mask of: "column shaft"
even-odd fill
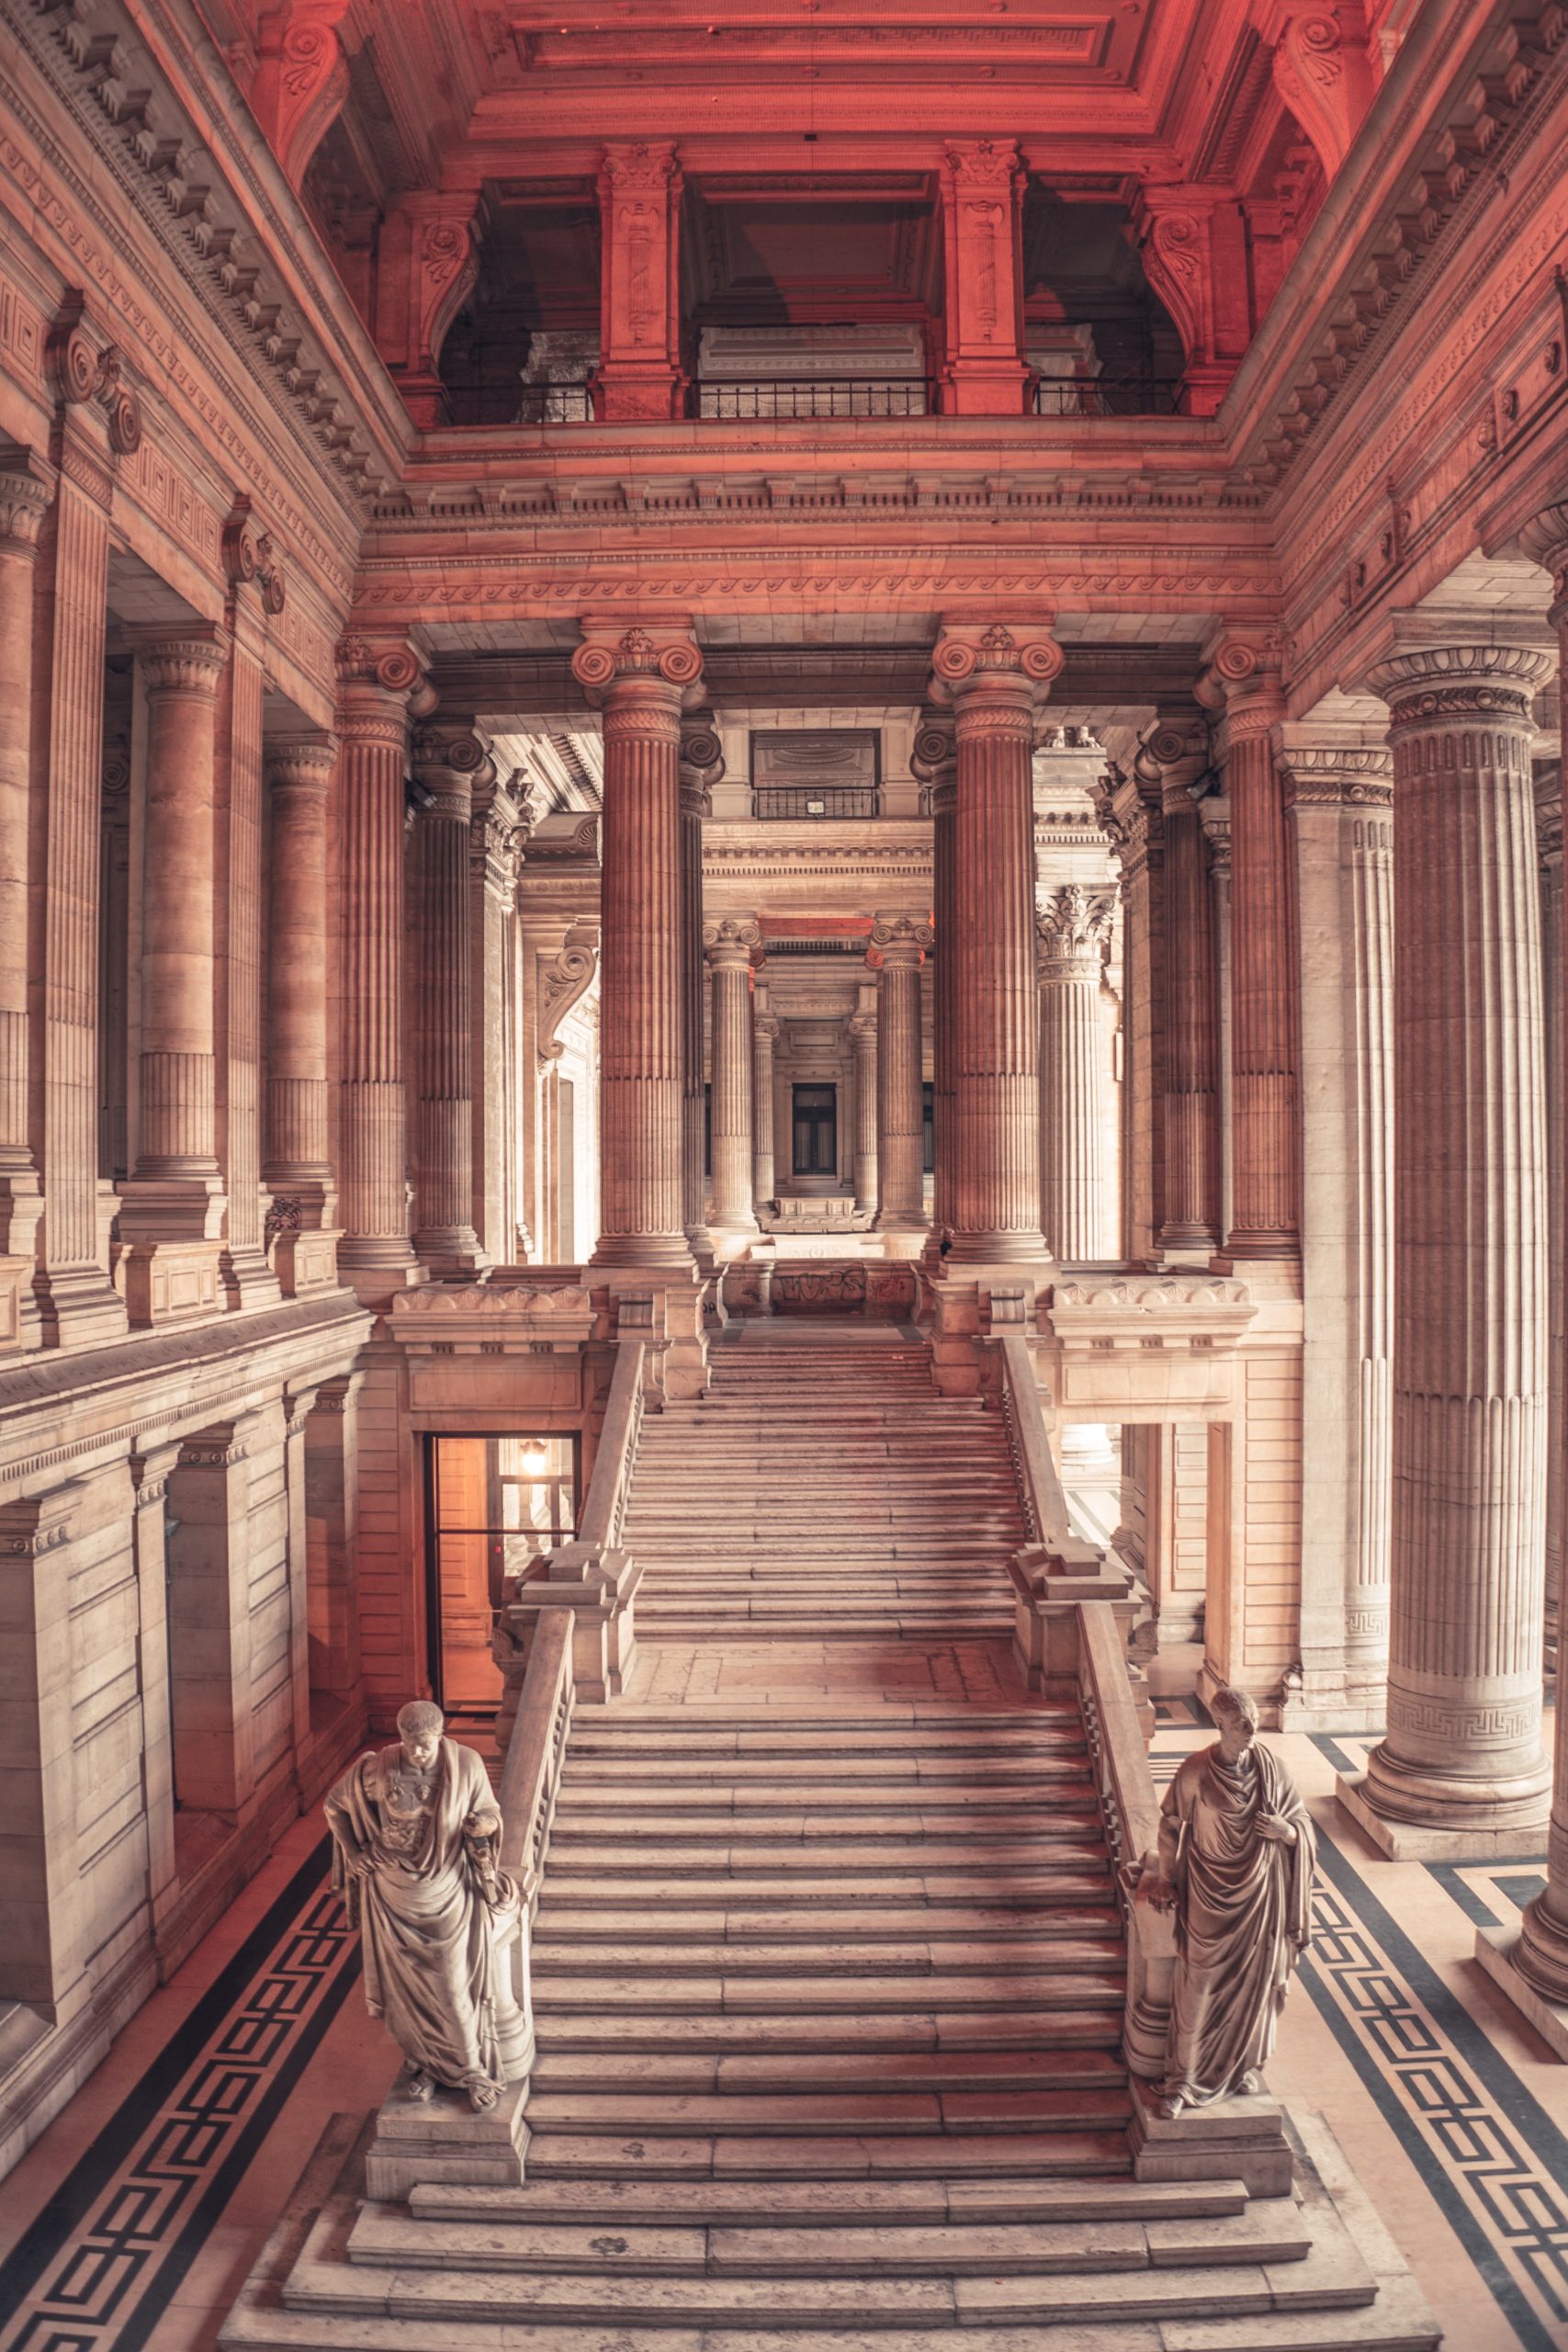
[[[29,1139],[28,968],[29,794],[32,745],[35,594],[39,542],[48,500],[47,485],[25,469],[26,458],[0,466],[0,1253],[24,1237],[11,1235],[15,1197],[23,1190],[36,1197],[37,1182]],[[31,1250],[31,1222],[25,1239]]]
[[[932,977],[932,1092],[934,1165],[931,1250],[938,1251],[942,1235],[953,1223],[953,1178],[955,1141],[955,1114],[953,1039],[954,1012],[953,982],[956,960],[953,849],[956,796],[956,753],[954,726],[950,714],[927,712],[911,752],[911,766],[924,786],[925,803],[932,823],[932,920],[934,933]]]
[[[856,1209],[874,1216],[878,1199],[878,1102],[876,1000],[874,989],[861,989],[858,1010],[850,1023],[853,1067],[854,1102],[853,1160]]]
[[[404,692],[369,679],[345,684],[340,711],[339,810],[342,878],[343,1035],[341,1044],[340,1212],[344,1230],[338,1259],[344,1270],[371,1278],[385,1273],[399,1286],[414,1260],[409,1238],[403,1005],[406,923],[404,762],[407,731]]]
[[[1205,840],[1200,816],[1188,789],[1187,761],[1166,774],[1162,801],[1166,934],[1165,1112],[1165,1200],[1161,1243],[1168,1250],[1210,1252],[1219,1240],[1218,1013],[1216,942]]]
[[[753,1061],[753,1198],[759,1213],[776,1198],[774,1090],[774,1046],[780,1027],[777,1018],[767,1007],[765,981],[759,976],[756,985],[752,1015]]]
[[[327,873],[328,803],[337,748],[332,738],[274,745],[269,761],[271,823],[269,881],[265,1181],[275,1193],[313,1188],[319,1204],[332,1182],[328,1134],[327,1020]]]
[[[422,1261],[451,1270],[478,1265],[480,1254],[473,1222],[474,1057],[472,905],[469,854],[474,778],[494,779],[483,745],[473,734],[420,729],[413,746],[414,772],[430,797],[416,821],[412,861],[419,965],[418,1017],[419,1106],[415,1128],[415,1249]]]
[[[682,729],[680,755],[680,901],[681,1008],[682,1046],[681,1125],[682,1218],[691,1250],[700,1259],[712,1253],[706,1220],[705,1037],[705,968],[703,942],[703,828],[711,808],[711,786],[724,772],[720,738],[700,716]]]
[[[1529,754],[1532,691],[1547,672],[1545,656],[1477,628],[1473,639],[1411,645],[1379,665],[1371,683],[1391,705],[1394,786],[1395,1303],[1392,1612],[1387,1737],[1371,1756],[1364,1799],[1385,1820],[1483,1838],[1537,1834],[1548,1781],[1540,1748],[1546,1377],[1545,1177],[1539,908]]]
[[[739,1255],[758,1230],[753,1204],[754,1158],[752,1104],[751,965],[761,936],[754,922],[725,917],[705,926],[705,941],[712,978],[711,1045],[712,1225],[716,1247],[723,1256]]]
[[[1562,998],[1564,982],[1562,763],[1535,766],[1534,778],[1541,908],[1547,1136],[1550,1328],[1547,1495],[1545,1531],[1545,1671],[1549,1684],[1555,1679],[1561,1608],[1565,1472],[1564,1377],[1568,1363],[1568,1340],[1565,1336],[1563,1151],[1565,1147]]]
[[[1105,1099],[1109,1078],[1100,1003],[1104,944],[1113,914],[1112,901],[1070,883],[1053,894],[1038,922],[1041,1037],[1040,1131],[1042,1218],[1047,1248],[1057,1260],[1080,1262],[1100,1258],[1107,1178],[1104,1152]]]
[[[253,586],[233,588],[228,619],[234,642],[219,708],[220,863],[225,876],[218,963],[218,1148],[227,1203],[226,1242],[222,1261],[231,1304],[239,1305],[268,1282],[265,1261],[261,1170],[263,741],[264,663],[266,640],[259,592]]]
[[[874,922],[872,955],[878,958],[878,1006],[874,1041],[877,1114],[876,1147],[878,1211],[875,1222],[890,1255],[911,1254],[924,1238],[921,970],[924,951],[934,936],[930,926],[909,915],[878,914]]]

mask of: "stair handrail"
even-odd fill
[[[1149,1866],[1156,1850],[1161,1807],[1148,1759],[1135,1691],[1128,1675],[1125,1634],[1110,1601],[1080,1600],[1076,1605],[1078,1702],[1111,1860],[1115,1898],[1122,1913],[1127,1949],[1127,1978],[1122,2046],[1130,2072],[1146,2080],[1158,2080],[1165,2070],[1175,1945],[1173,1919],[1149,1902]]]
[[[516,1878],[524,1894],[525,1915],[531,1917],[547,1849],[563,1755],[574,1710],[575,1680],[572,1669],[573,1611],[555,1608],[541,1615],[531,1642],[518,1704],[503,1764],[500,1793],[502,1867]]]
[[[618,1545],[639,1443],[644,1408],[645,1341],[623,1337],[618,1342],[602,1430],[577,1534],[577,1543],[608,1552]]]
[[[1002,1370],[1001,1390],[1004,1413],[1024,1517],[1031,1543],[1048,1554],[1051,1568],[1069,1574],[1099,1575],[1104,1565],[1104,1551],[1072,1533],[1066,1500],[1046,1432],[1028,1341],[1021,1331],[997,1334]]]

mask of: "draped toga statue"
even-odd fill
[[[520,1930],[520,1896],[515,1882],[499,1868],[500,1817],[483,1763],[476,1752],[444,1736],[444,1716],[434,1704],[416,1701],[397,1716],[400,1744],[361,1756],[331,1790],[324,1807],[334,1842],[333,1885],[345,1892],[349,1920],[361,1933],[369,2013],[382,2018],[408,2062],[407,2091],[417,2099],[430,2099],[438,2085],[465,2091],[476,2110],[493,2106],[504,2085],[525,2075],[529,2065],[527,2022],[514,1996],[509,1945]]]
[[[1162,2112],[1168,2116],[1234,2095],[1258,2091],[1292,1973],[1311,1936],[1310,1907],[1315,1853],[1314,1827],[1293,1781],[1275,1755],[1257,1743],[1257,1709],[1246,1692],[1222,1688],[1210,1702],[1220,1741],[1184,1760],[1163,1798],[1156,1879],[1149,1894],[1156,1907],[1176,1913],[1176,1951]]]

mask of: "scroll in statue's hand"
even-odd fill
[[[1259,1836],[1291,1847],[1297,1842],[1297,1830],[1293,1824],[1279,1815],[1261,1813],[1257,1816],[1257,1826]]]
[[[1173,1883],[1166,1880],[1159,1880],[1150,1884],[1147,1898],[1153,1907],[1161,1912],[1169,1912],[1175,1908],[1178,1901],[1178,1889]]]

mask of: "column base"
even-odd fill
[[[420,1262],[433,1277],[459,1277],[477,1273],[491,1263],[471,1226],[423,1228],[415,1232],[412,1245]]]
[[[221,1175],[214,1171],[138,1174],[118,1187],[118,1226],[120,1243],[152,1247],[168,1244],[189,1245],[220,1242],[227,1203]]]
[[[116,1289],[105,1269],[96,1263],[86,1267],[35,1269],[33,1275],[33,1294],[37,1304],[43,1345],[63,1349],[94,1346],[125,1338],[129,1326],[125,1300]]]
[[[755,1222],[726,1221],[715,1217],[709,1228],[712,1255],[716,1264],[725,1264],[745,1257],[752,1245],[761,1238],[761,1228]]]
[[[1538,1860],[1546,1845],[1550,1790],[1544,1786],[1535,1814],[1513,1822],[1487,1823],[1478,1804],[1474,1822],[1456,1825],[1394,1819],[1384,1815],[1369,1801],[1367,1791],[1371,1774],[1337,1775],[1335,1792],[1339,1804],[1383,1855],[1395,1861],[1496,1861]]]
[[[1556,2058],[1568,2064],[1568,1995],[1558,2000],[1538,1987],[1520,1970],[1517,1958],[1524,1938],[1506,1929],[1480,1927],[1475,1933],[1474,1958],[1483,1972],[1548,2045]]]
[[[1214,1260],[1216,1270],[1231,1271],[1231,1261],[1293,1260],[1302,1254],[1299,1236],[1270,1231],[1254,1231],[1242,1229],[1230,1233]]]
[[[115,1281],[124,1298],[130,1328],[136,1330],[219,1313],[226,1303],[221,1295],[219,1241],[164,1240],[122,1242],[117,1261]]]
[[[0,1358],[19,1354],[28,1343],[37,1344],[38,1316],[32,1285],[35,1270],[35,1259],[29,1254],[0,1256]]]
[[[656,1269],[666,1274],[693,1267],[692,1254],[684,1231],[674,1234],[601,1237],[587,1264],[608,1269]]]
[[[972,1278],[977,1269],[987,1267],[1014,1268],[1053,1262],[1043,1235],[1039,1231],[954,1231],[946,1266],[963,1266]]]
[[[924,1256],[930,1228],[924,1221],[913,1218],[883,1220],[880,1216],[872,1229],[882,1244],[884,1256],[888,1260],[919,1261]]]

